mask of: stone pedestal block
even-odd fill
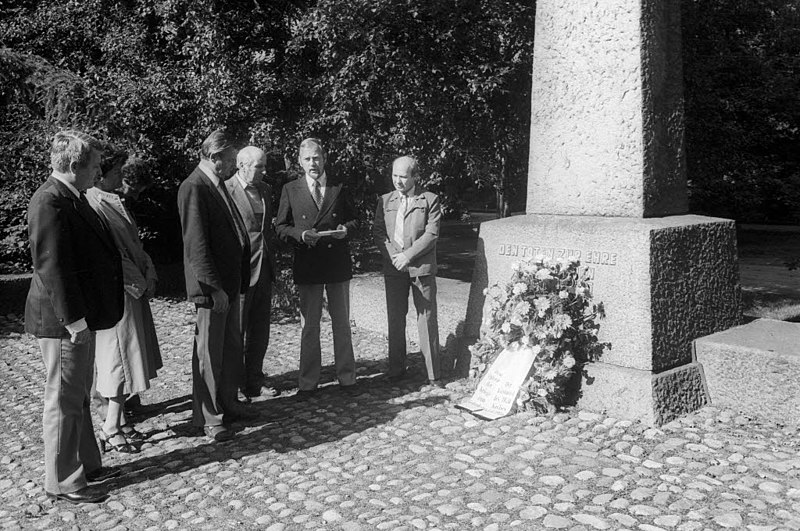
[[[760,319],[744,325],[697,339],[695,345],[697,361],[702,364],[706,377],[711,403],[716,406],[734,409],[754,418],[764,421],[800,426],[800,387],[797,383],[797,375],[800,371],[800,324],[767,319]]]
[[[682,374],[700,374],[687,366],[692,363],[692,343],[696,338],[737,325],[741,318],[741,297],[736,256],[735,227],[733,221],[691,215],[660,218],[619,218],[536,215],[530,214],[481,224],[478,254],[467,313],[465,331],[468,336],[478,337],[485,304],[483,289],[494,283],[505,283],[510,276],[512,263],[541,254],[549,258],[575,258],[592,273],[594,300],[604,304],[606,317],[600,321],[599,339],[610,346],[601,358],[605,366],[637,370],[639,386],[615,385],[596,378],[587,407],[602,409],[615,416],[627,417],[632,403],[639,403],[642,394],[652,397],[645,408],[651,413],[636,416],[646,422],[661,422],[703,404],[695,391],[677,392],[679,385],[666,384],[667,371],[680,369]],[[692,389],[698,389],[695,377],[673,376],[669,380],[692,381]],[[671,398],[665,397],[665,389],[676,394]],[[599,394],[608,394],[604,401]]]

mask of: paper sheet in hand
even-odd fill
[[[336,229],[338,230],[332,230],[318,231],[319,236],[329,236],[345,232],[344,230],[340,230]]]
[[[469,411],[478,416],[491,420],[508,415],[512,408],[517,397],[520,387],[524,382],[535,358],[535,353],[529,348],[512,349],[508,348],[502,351],[482,378],[475,392],[472,397],[461,402],[458,406]]]

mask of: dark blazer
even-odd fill
[[[392,265],[391,255],[404,252],[410,261],[408,269],[409,275],[413,277],[437,274],[436,246],[440,228],[441,212],[440,202],[437,195],[418,187],[419,191],[409,202],[404,217],[404,244],[402,249],[393,240],[397,214],[400,204],[400,193],[396,190],[383,195],[378,200],[373,228],[373,234],[375,242],[382,255],[384,274],[403,274]]]
[[[221,193],[200,168],[196,168],[181,184],[178,193],[178,206],[182,229],[184,253],[184,268],[187,298],[199,306],[209,308],[213,306],[212,292],[222,288],[230,299],[237,294],[246,292],[249,287],[249,242],[241,241],[229,209]],[[233,214],[239,216],[234,204]]]
[[[263,222],[259,224],[254,212],[249,198],[237,176],[227,180],[225,184],[241,215],[248,232],[251,253],[250,260],[250,284],[254,285],[257,279],[263,274],[269,276],[269,281],[274,281],[277,269],[272,239],[274,232],[272,221],[273,216],[272,197],[272,191],[270,185],[264,182],[254,184],[261,195],[264,214]],[[253,249],[260,249],[258,252]]]
[[[124,309],[123,275],[120,255],[112,238],[88,203],[84,204],[61,182],[51,176],[34,194],[30,202],[27,216],[30,246],[34,269],[25,309],[25,331],[42,338],[66,338],[70,336],[65,326],[85,318],[90,330],[110,329],[121,319]]]
[[[352,265],[348,241],[352,236],[358,225],[354,206],[342,184],[330,178],[328,173],[326,190],[321,207],[318,211],[304,176],[285,184],[282,191],[276,222],[276,232],[282,240],[293,244],[294,248],[293,277],[296,284],[320,284],[342,282],[352,278]],[[322,237],[313,248],[302,242],[302,233],[313,228],[319,231],[336,229],[339,223],[347,227],[348,237],[341,239]]]

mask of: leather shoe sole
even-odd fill
[[[90,503],[98,503],[103,501],[108,498],[108,494],[94,490],[90,487],[85,487],[83,488],[71,493],[54,493],[46,492],[47,497],[52,500],[62,500],[73,504]]]
[[[99,482],[103,481],[120,476],[122,472],[120,468],[104,467],[100,468],[92,471],[85,474],[87,481],[92,482]]]
[[[205,426],[204,431],[205,435],[217,442],[223,442],[231,440],[234,436],[232,432],[223,426]]]

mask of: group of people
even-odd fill
[[[192,359],[192,420],[212,442],[232,439],[231,421],[254,419],[258,414],[239,399],[239,390],[247,399],[259,396],[267,385],[263,365],[269,341],[272,284],[277,274],[273,236],[291,245],[294,252],[292,272],[298,293],[302,328],[297,395],[313,395],[319,389],[321,364],[320,325],[324,299],[331,318],[336,376],[341,390],[348,394],[358,390],[350,320],[350,281],[353,267],[348,243],[358,228],[357,212],[343,181],[327,171],[327,153],[320,139],[307,138],[299,145],[298,160],[303,175],[283,186],[277,212],[273,218],[272,189],[265,181],[266,154],[253,145],[239,150],[225,130],[215,130],[202,142],[199,164],[179,186],[177,204],[181,222],[186,293],[197,309]],[[26,305],[26,330],[37,337],[46,368],[43,422],[45,453],[45,489],[48,497],[75,503],[103,501],[108,494],[94,484],[119,475],[120,469],[102,466],[89,408],[93,384],[104,405],[105,418],[98,435],[103,451],[137,452],[143,436],[125,417],[125,399],[145,391],[162,363],[149,302],[158,280],[152,262],[142,246],[135,220],[122,198],[138,195],[147,183],[127,183],[121,176],[127,155],[75,130],[56,133],[51,148],[52,176],[33,194],[27,215],[34,273]],[[391,165],[394,190],[379,197],[372,234],[382,256],[388,314],[389,364],[387,379],[395,381],[407,378],[405,324],[410,290],[414,296],[421,347],[430,384],[442,387],[436,303],[436,247],[441,215],[439,197],[419,186],[419,166],[413,157],[401,156]]]

